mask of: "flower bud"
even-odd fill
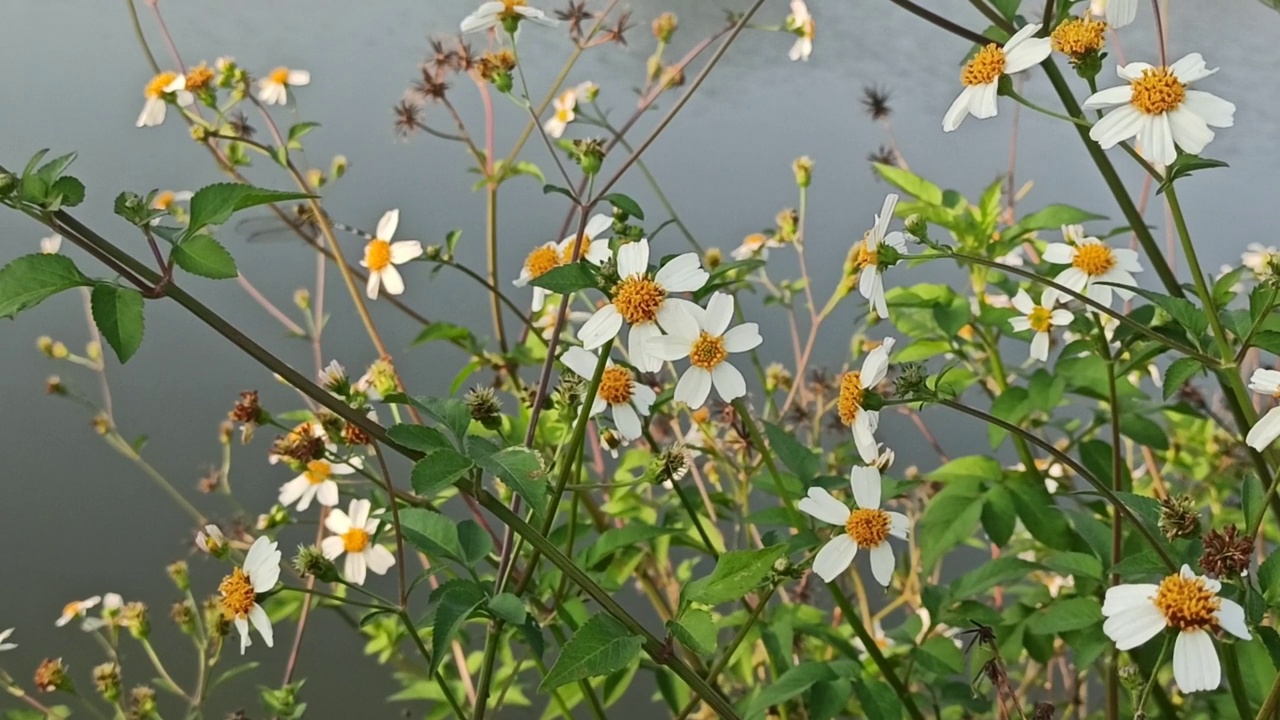
[[[775,220],[778,229],[776,235],[778,240],[784,243],[794,242],[797,236],[799,217],[797,211],[792,208],[785,208],[776,215]]]
[[[313,577],[322,582],[337,582],[340,578],[335,564],[322,553],[318,547],[300,545],[296,554],[292,561],[293,568],[301,577]]]
[[[66,359],[69,355],[69,350],[63,342],[54,341],[50,349],[49,356],[54,359]]]
[[[138,686],[130,691],[130,717],[141,719],[156,717],[158,712],[155,690],[147,686]]]
[[[669,43],[678,27],[678,20],[676,14],[669,12],[664,12],[653,21],[652,26],[652,32],[656,39],[661,43]]]
[[[706,250],[703,257],[703,266],[709,271],[714,270],[720,266],[723,262],[723,253],[719,248],[713,247]]]
[[[329,174],[331,178],[335,180],[343,176],[348,169],[349,163],[346,157],[342,155],[337,155],[332,159]]]
[[[206,143],[209,139],[210,133],[209,129],[202,125],[198,124],[193,124],[190,128],[190,135],[193,140],[198,143]]]
[[[90,360],[96,362],[102,360],[102,353],[101,344],[96,341],[91,341],[86,344],[86,357]]]
[[[107,703],[113,704],[117,702],[120,696],[121,688],[120,669],[119,665],[113,662],[108,662],[93,667],[93,674],[95,688]]]
[[[40,663],[35,672],[33,681],[37,689],[42,692],[49,693],[59,690],[74,692],[73,684],[60,657],[55,659],[46,659]]]
[[[126,604],[121,610],[120,625],[127,628],[134,639],[145,640],[149,635],[150,628],[146,604],[135,601]]]
[[[322,170],[316,168],[312,168],[307,171],[306,177],[308,184],[314,188],[320,188],[325,184],[326,178]]]
[[[0,172],[0,198],[4,197],[12,193],[18,184],[18,179],[14,174],[7,172]]]
[[[110,419],[105,414],[97,414],[91,421],[91,426],[95,433],[101,436],[109,434],[113,429]]]
[[[267,513],[259,515],[254,528],[261,533],[288,524],[289,520],[289,514],[286,508],[279,504],[274,504]]]
[[[226,539],[222,532],[216,525],[209,524],[197,533],[195,541],[197,549],[219,558],[224,557],[228,548]]]
[[[811,158],[807,156],[801,156],[793,161],[792,167],[796,183],[798,187],[803,188],[809,187],[811,180],[813,166],[813,162]]]
[[[176,602],[171,606],[170,617],[173,622],[179,627],[184,634],[191,636],[197,636],[199,629],[196,623],[195,607],[186,599]]]
[[[771,363],[766,370],[765,385],[766,392],[775,392],[779,390],[785,391],[789,391],[793,385],[794,379],[793,375],[784,366],[779,363]]]
[[[53,395],[67,395],[67,389],[58,375],[52,375],[47,378],[45,388],[47,393]]]
[[[304,288],[300,288],[293,293],[293,302],[296,307],[304,311],[310,311],[311,307],[311,295],[308,289]]]
[[[54,343],[53,339],[48,336],[40,336],[36,342],[37,349],[47,357],[53,358],[53,353]]]
[[[188,564],[184,561],[176,561],[166,567],[166,572],[179,591],[186,593],[190,588]]]
[[[917,212],[907,217],[904,223],[904,227],[909,234],[922,240],[928,237],[928,226],[926,221]]]
[[[604,156],[604,146],[601,141],[593,139],[587,140],[575,140],[572,144],[573,148],[572,157],[587,175],[595,175],[600,169]]]
[[[665,67],[661,72],[660,82],[664,89],[670,89],[680,87],[685,84],[685,75],[683,69],[675,65]]]
[[[493,389],[488,387],[475,387],[468,392],[464,399],[472,419],[476,421],[489,430],[498,430],[502,425],[502,408]]]

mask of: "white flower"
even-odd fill
[[[101,600],[101,596],[96,595],[85,599],[73,601],[65,605],[60,616],[54,624],[58,627],[63,627],[76,618],[84,616],[88,610],[98,605]]]
[[[867,409],[863,407],[866,392],[876,387],[886,376],[889,363],[889,355],[894,345],[894,338],[886,338],[881,345],[870,351],[864,359],[860,370],[846,372],[841,378],[837,400],[837,413],[842,423],[850,427],[860,456],[865,463],[878,463],[879,449],[874,434],[878,426],[879,411]]]
[[[186,79],[184,75],[172,72],[162,72],[154,77],[144,88],[145,104],[136,122],[136,127],[148,127],[162,124],[165,118],[167,102],[171,100],[181,107],[186,107],[194,101],[194,97],[186,88]]]
[[[565,89],[553,102],[553,115],[544,122],[544,130],[551,138],[561,138],[568,124],[576,118],[575,110],[579,100],[592,98],[598,90],[595,84],[588,81],[571,88]]]
[[[1219,659],[1212,641],[1213,632],[1224,630],[1244,640],[1251,640],[1243,608],[1234,601],[1218,596],[1222,584],[1215,580],[1195,575],[1187,565],[1183,565],[1180,573],[1168,576],[1159,584],[1122,584],[1107,589],[1102,610],[1105,620],[1103,632],[1114,641],[1119,650],[1126,651],[1138,647],[1170,627],[1179,630],[1173,652],[1174,678],[1180,690],[1185,693],[1219,688],[1221,676]]]
[[[621,246],[616,253],[616,268],[621,281],[614,287],[612,301],[598,310],[578,331],[577,337],[587,351],[596,349],[619,334],[624,321],[630,326],[627,351],[632,364],[642,372],[657,372],[661,367],[661,358],[651,355],[646,342],[660,334],[659,325],[665,330],[680,307],[696,317],[702,310],[688,300],[669,297],[671,292],[693,292],[703,287],[710,276],[702,267],[697,253],[691,252],[674,257],[653,274],[649,272],[650,247],[647,238]]]
[[[175,207],[176,203],[189,201],[193,197],[193,193],[189,191],[180,191],[164,190],[156,193],[150,204],[150,208],[172,214]],[[151,220],[151,225],[156,225],[161,221],[162,217],[157,217]]]
[[[1042,25],[1031,23],[1018,30],[1005,44],[1003,48],[994,43],[989,44],[979,50],[965,66],[961,75],[961,82],[964,88],[945,114],[943,121],[943,131],[953,132],[969,114],[980,120],[997,116],[997,99],[999,80],[1002,75],[1012,75],[1030,68],[1044,61],[1052,52],[1051,39],[1033,37],[1040,29]]]
[[[251,643],[249,626],[251,622],[269,648],[273,646],[273,631],[269,617],[257,600],[259,595],[272,589],[279,579],[281,555],[277,543],[262,536],[257,538],[248,551],[242,567],[234,569],[232,574],[225,577],[219,585],[219,591],[222,596],[219,602],[225,616],[232,619],[241,639],[241,654]]]
[[[1063,226],[1062,231],[1066,243],[1054,243],[1047,246],[1042,256],[1043,261],[1053,264],[1067,264],[1071,266],[1055,276],[1055,282],[1100,304],[1110,306],[1113,292],[1126,301],[1134,295],[1130,290],[1100,283],[1137,286],[1133,273],[1142,272],[1136,251],[1128,249],[1118,249],[1108,246],[1096,237],[1084,236],[1080,226]]]
[[[419,257],[424,253],[420,241],[408,241],[390,242],[398,226],[399,214],[398,208],[386,212],[378,222],[374,238],[366,244],[364,257],[359,264],[369,270],[366,292],[369,299],[377,299],[380,286],[385,287],[387,294],[398,295],[404,292],[403,279],[395,265],[404,264]]]
[[[865,548],[869,551],[872,572],[877,582],[886,587],[890,584],[895,566],[895,555],[887,539],[891,536],[904,540],[909,538],[910,520],[901,513],[881,509],[881,475],[875,467],[855,466],[850,472],[850,484],[857,508],[852,510],[821,487],[810,488],[806,497],[799,501],[798,508],[816,519],[842,527],[845,532],[837,534],[820,549],[813,561],[813,570],[826,582],[832,582],[849,568],[859,548]]]
[[[285,105],[288,101],[288,95],[287,88],[291,86],[295,87],[308,85],[311,79],[310,72],[303,70],[294,70],[284,67],[277,67],[265,77],[259,80],[256,95],[261,102],[268,105]]]
[[[1051,288],[1044,291],[1040,304],[1035,303],[1025,290],[1020,289],[1012,300],[1014,307],[1024,316],[1011,318],[1010,322],[1014,331],[1021,332],[1034,329],[1035,334],[1030,345],[1030,357],[1041,362],[1047,362],[1050,340],[1050,327],[1069,325],[1073,318],[1073,314],[1062,308],[1053,308],[1059,298],[1058,292]]]
[[[17,647],[17,643],[6,642],[16,628],[9,628],[3,631],[0,631],[0,652],[11,650]]]
[[[753,233],[748,235],[743,239],[742,244],[730,253],[733,258],[740,261],[756,257],[768,259],[768,249],[781,247],[782,243],[777,240],[775,236],[758,233]]]
[[[198,549],[215,556],[221,556],[226,549],[227,543],[225,536],[217,526],[212,524],[206,524],[203,529],[197,533],[195,542]]]
[[[86,632],[93,632],[110,625],[124,604],[122,596],[117,593],[110,592],[103,594],[101,617],[94,617],[86,618],[81,624],[81,629]]]
[[[335,507],[339,502],[339,486],[332,476],[343,476],[353,474],[360,465],[359,458],[352,458],[349,463],[334,463],[324,459],[312,460],[306,464],[306,470],[280,487],[278,502],[286,507],[297,501],[297,511],[305,511],[314,499],[325,507]]]
[[[1108,25],[1113,28],[1123,27],[1133,22],[1136,16],[1138,0],[1091,0],[1090,7],[1090,14],[1099,17],[1104,17]]]
[[[478,9],[469,15],[461,22],[460,29],[463,33],[483,31],[501,24],[508,20],[516,22],[527,19],[552,28],[558,25],[558,21],[547,17],[543,11],[527,6],[526,0],[503,0],[482,3]]]
[[[1242,264],[1250,270],[1259,279],[1269,278],[1273,273],[1272,265],[1280,254],[1274,246],[1264,246],[1259,243],[1250,243],[1247,247],[1247,251],[1241,255]]]
[[[790,0],[791,14],[787,17],[785,27],[791,32],[798,36],[788,55],[791,61],[799,60],[807,61],[812,53],[815,34],[815,24],[804,0]]]
[[[535,248],[527,257],[523,265],[519,277],[512,283],[517,287],[524,287],[534,279],[557,267],[572,263],[575,246],[572,234],[559,242],[548,242]],[[583,259],[597,266],[603,264],[610,256],[608,241],[598,237],[611,229],[613,221],[609,215],[597,214],[589,219],[579,243],[585,241],[586,245],[579,252],[579,260]],[[543,308],[546,298],[552,292],[535,286],[533,290],[532,311],[537,312]]]
[[[1117,67],[1118,76],[1129,84],[1098,91],[1084,101],[1084,110],[1092,110],[1118,106],[1094,124],[1089,134],[1105,150],[1136,136],[1141,154],[1154,163],[1170,164],[1178,157],[1175,145],[1187,153],[1198,154],[1216,137],[1210,127],[1231,128],[1236,105],[1210,93],[1188,89],[1188,85],[1216,73],[1218,68],[1209,70],[1200,54],[1192,53],[1166,67],[1154,67],[1148,63],[1137,62]]]
[[[705,310],[691,303],[692,311],[680,306],[664,320],[663,327],[668,334],[651,339],[648,343],[649,352],[658,359],[672,361],[688,357],[691,363],[677,382],[673,397],[693,409],[703,407],[713,384],[722,400],[729,402],[746,395],[746,382],[740,371],[727,360],[729,354],[749,351],[760,345],[762,340],[756,323],[744,323],[729,329],[734,307],[734,297],[717,291],[711,297]]]
[[[63,239],[61,235],[55,234],[50,236],[42,238],[39,242],[40,252],[43,254],[57,254],[60,250]]]
[[[560,303],[553,306],[545,307],[543,311],[537,313],[533,320],[532,325],[543,339],[549,341],[553,334],[559,313]],[[591,317],[592,313],[579,310],[570,310],[566,317],[566,328],[579,326]],[[567,298],[561,302],[568,302]]]
[[[1246,438],[1246,443],[1252,448],[1261,452],[1271,444],[1280,434],[1280,407],[1275,407],[1268,411],[1250,430]],[[1253,373],[1250,379],[1249,389],[1256,393],[1268,395],[1272,397],[1280,397],[1280,371],[1258,368]]]
[[[649,386],[636,382],[630,370],[607,361],[591,411],[592,417],[611,407],[613,420],[621,437],[629,442],[642,436],[641,417],[649,415],[650,407],[656,399],[656,394]],[[575,346],[565,351],[560,358],[561,362],[572,371],[589,382],[593,378],[599,357],[594,353]]]
[[[859,284],[858,288],[861,295],[869,300],[874,314],[882,318],[888,317],[882,274],[887,265],[880,259],[881,245],[889,245],[894,251],[901,252],[906,249],[906,236],[900,231],[886,233],[899,197],[895,194],[888,194],[885,199],[880,213],[876,215],[873,227],[864,236],[857,247],[854,262],[855,268],[860,270]]]
[[[345,579],[358,585],[364,584],[367,570],[383,576],[395,563],[395,558],[387,548],[372,541],[371,537],[377,529],[379,521],[370,517],[371,502],[365,499],[351,500],[348,514],[339,509],[331,511],[325,521],[326,528],[334,534],[324,538],[321,543],[321,550],[326,558],[333,560],[345,552],[343,575]]]

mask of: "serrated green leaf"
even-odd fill
[[[1007,544],[1017,524],[1017,512],[1012,493],[1002,484],[992,485],[986,496],[981,515],[982,525],[992,542],[999,547]]]
[[[235,212],[260,205],[306,199],[313,196],[303,193],[279,191],[261,188],[242,183],[219,183],[201,188],[192,197],[189,208],[188,238],[196,236],[199,231],[208,226],[224,224]]]
[[[1120,433],[1125,437],[1150,448],[1163,451],[1169,449],[1168,438],[1163,428],[1146,416],[1135,413],[1125,413],[1120,416]]]
[[[584,261],[580,261],[556,267],[534,278],[530,283],[535,286],[559,294],[566,294],[589,288],[595,287],[597,281],[595,272],[590,264]]]
[[[614,207],[623,211],[627,214],[640,220],[644,220],[645,218],[643,211],[639,204],[632,198],[622,193],[610,193],[602,197],[604,201],[608,202]]]
[[[400,510],[400,523],[405,539],[417,549],[429,556],[448,558],[462,563],[465,556],[459,537],[458,524],[453,520],[437,512],[418,508]]]
[[[411,343],[411,347],[440,340],[456,343],[466,348],[473,348],[477,347],[474,335],[469,329],[452,323],[436,321],[425,327]]]
[[[177,266],[194,275],[214,279],[226,279],[235,278],[239,272],[232,256],[218,241],[207,235],[192,235],[172,248],[171,257]]]
[[[415,464],[411,473],[411,484],[416,494],[425,497],[430,497],[452,486],[468,472],[474,465],[472,461],[459,453],[451,447],[439,447],[428,452],[426,456]]]
[[[145,327],[143,307],[144,301],[143,295],[136,290],[105,282],[94,284],[91,294],[91,309],[94,322],[103,337],[113,349],[122,365],[134,355],[142,343]]]
[[[388,429],[388,438],[392,441],[405,447],[427,453],[443,448],[452,449],[454,446],[442,432],[433,427],[408,423],[399,423]]]
[[[49,203],[45,206],[51,209],[57,208],[74,207],[82,203],[85,197],[86,191],[84,184],[77,178],[70,176],[66,176],[57,179],[49,188]]]
[[[667,627],[672,636],[683,645],[697,654],[703,656],[711,655],[716,649],[717,628],[711,615],[708,611],[697,608],[689,608],[684,611],[677,620],[668,621]]]
[[[465,520],[457,525],[457,532],[462,554],[461,559],[469,565],[474,566],[486,557],[494,548],[492,536],[478,523],[473,520]]]
[[[528,615],[523,601],[513,594],[504,592],[489,599],[486,605],[492,615],[511,625],[523,625]]]
[[[1203,365],[1194,358],[1184,357],[1173,361],[1166,370],[1164,374],[1162,390],[1163,399],[1168,400],[1171,396],[1179,391],[1181,387],[1193,377],[1204,369]]]
[[[1280,332],[1268,330],[1256,332],[1250,342],[1250,347],[1256,347],[1273,354],[1280,355]]]
[[[1040,230],[1058,230],[1064,225],[1080,224],[1092,220],[1105,219],[1105,217],[1070,206],[1061,204],[1051,204],[1040,210],[1023,217],[1015,226],[1019,231]]]
[[[1031,572],[1042,569],[1041,565],[1008,554],[988,562],[971,571],[966,573],[950,584],[950,597],[954,600],[972,599],[991,589],[1027,576]]]
[[[73,288],[92,285],[92,281],[81,273],[70,258],[60,254],[33,254],[16,258],[0,270],[0,318],[9,318],[21,311],[33,307],[54,294]]]
[[[930,502],[917,527],[919,545],[922,549],[922,566],[927,570],[931,569],[938,559],[962,542],[972,537],[978,525],[983,507],[983,495],[975,492],[966,482],[945,486]]]
[[[768,577],[775,561],[784,556],[785,546],[775,545],[759,549],[730,551],[720,556],[711,575],[695,580],[684,587],[684,597],[690,601],[713,605],[740,599],[763,583]]]
[[[548,483],[538,455],[531,450],[521,447],[509,447],[485,457],[476,459],[476,464],[500,479],[527,503],[537,519],[541,520],[544,515],[549,491]]]
[[[432,593],[431,601],[435,608],[435,620],[432,633],[432,651],[428,671],[431,675],[438,669],[444,658],[450,655],[448,648],[453,638],[468,618],[485,600],[484,591],[477,585],[469,580],[455,579],[443,584]]]
[[[880,163],[873,163],[873,168],[888,182],[924,203],[932,205],[941,205],[943,201],[943,192],[938,186],[911,172],[894,166]]]
[[[1185,298],[1178,298],[1142,288],[1110,283],[1104,283],[1118,287],[1123,287],[1145,298],[1162,309],[1189,333],[1190,338],[1196,343],[1208,327],[1208,318],[1204,311]]]
[[[987,456],[972,455],[954,459],[929,473],[930,479],[937,482],[950,483],[965,480],[975,480],[983,482],[989,482],[999,478],[1003,472],[999,462]]]
[[[772,423],[765,422],[765,430],[770,446],[776,455],[790,471],[796,475],[802,483],[806,483],[819,473],[821,460],[814,450],[798,441],[793,434]]]
[[[612,616],[602,613],[592,617],[580,627],[563,647],[560,654],[538,687],[539,693],[545,693],[563,685],[585,679],[609,674],[625,668],[638,657],[643,643],[641,638],[631,634],[627,628]]]
[[[1040,635],[1060,633],[1089,627],[1102,621],[1101,606],[1096,598],[1088,597],[1074,597],[1058,600],[1039,610],[1027,619],[1026,624],[1028,632]]]
[[[460,399],[449,397],[444,398],[428,397],[413,401],[416,405],[425,411],[431,418],[445,426],[457,439],[460,443],[464,443],[472,420],[469,410],[465,402]]]

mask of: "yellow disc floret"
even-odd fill
[[[270,72],[267,79],[272,83],[279,85],[286,85],[289,73],[289,69],[285,67],[277,67]]]
[[[538,277],[553,269],[561,264],[560,257],[554,245],[544,245],[535,249],[527,256],[524,267],[530,276],[534,278]]]
[[[855,268],[859,270],[868,267],[873,267],[879,265],[878,248],[873,249],[865,237],[857,246],[854,261]]]
[[[1004,71],[1006,60],[1004,50],[998,45],[991,43],[979,50],[963,69],[961,77],[962,84],[966,86],[985,85],[996,81]]]
[[[636,274],[623,280],[615,287],[613,303],[617,310],[628,324],[634,325],[652,322],[656,319],[657,313],[666,297],[666,291],[652,279],[642,274]]]
[[[1113,250],[1109,246],[1099,243],[1090,243],[1077,246],[1075,256],[1072,261],[1073,266],[1091,276],[1103,275],[1117,265]]]
[[[324,460],[314,460],[307,463],[305,476],[310,484],[317,485],[322,483],[329,479],[332,473],[332,468],[330,463]]]
[[[374,238],[366,245],[365,252],[365,264],[368,269],[375,272],[380,271],[384,269],[391,264],[391,260],[390,243],[386,240]]]
[[[241,568],[235,568],[232,574],[224,578],[218,587],[222,597],[219,602],[223,613],[230,618],[245,618],[256,603],[256,595],[248,576]]]
[[[167,91],[166,90],[178,77],[176,73],[172,72],[162,72],[155,76],[146,86],[144,90],[145,97],[149,99],[157,99],[163,97]]]
[[[861,383],[860,372],[852,371],[844,374],[841,378],[837,406],[838,414],[842,423],[847,426],[852,425],[861,409],[865,393]]]
[[[634,383],[630,372],[623,367],[611,366],[604,369],[598,391],[598,396],[610,405],[619,405],[627,403],[631,400],[634,390]]]
[[[1060,24],[1051,34],[1052,49],[1074,59],[1078,59],[1101,50],[1104,44],[1104,34],[1107,27],[1107,23],[1089,18],[1072,18]]]
[[[705,331],[701,331],[700,335],[694,343],[690,353],[690,361],[693,366],[708,370],[712,370],[726,359],[728,353],[724,346],[723,336],[712,335]]]
[[[342,534],[345,551],[349,553],[357,553],[361,552],[369,545],[370,539],[369,533],[361,528],[354,527]]]
[[[1144,114],[1153,115],[1167,113],[1179,107],[1186,98],[1186,86],[1166,67],[1145,69],[1141,77],[1131,81],[1131,104]]]
[[[846,532],[860,548],[876,548],[888,539],[891,523],[889,515],[881,510],[860,508],[851,512],[845,524]]]
[[[1159,586],[1154,603],[1164,616],[1170,626],[1183,630],[1215,629],[1217,627],[1216,614],[1221,602],[1216,594],[1207,587],[1203,578],[1196,577],[1188,578],[1178,575],[1169,575]]]
[[[1047,308],[1040,306],[1036,306],[1027,317],[1031,329],[1037,332],[1049,332],[1051,325],[1051,311]]]

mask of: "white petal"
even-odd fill
[[[662,367],[663,358],[651,353],[648,348],[648,341],[661,336],[661,332],[655,323],[646,323],[641,325],[634,325],[630,328],[628,336],[628,352],[632,363],[642,372],[658,372]]]
[[[839,533],[820,549],[813,562],[813,571],[817,574],[826,582],[831,582],[847,570],[855,557],[858,547],[851,537],[844,533]]]
[[[710,392],[712,384],[711,374],[702,368],[691,367],[686,370],[677,383],[674,394],[675,399],[686,404],[692,409],[702,408]]]
[[[593,241],[600,235],[608,231],[612,228],[613,220],[611,216],[602,213],[598,213],[589,219],[585,228],[584,233],[589,240]]]
[[[279,491],[278,502],[286,507],[291,505],[300,499],[310,483],[305,475],[301,475],[282,485]]]
[[[334,509],[328,513],[324,523],[326,528],[332,533],[336,535],[342,535],[351,529],[353,525],[350,518],[347,513],[339,509]]]
[[[1112,252],[1117,262],[1117,267],[1128,272],[1142,272],[1142,268],[1139,260],[1139,256],[1137,252],[1126,248],[1114,248]]]
[[[1218,72],[1218,68],[1208,69],[1202,55],[1198,53],[1191,53],[1176,61],[1170,66],[1170,70],[1183,84],[1189,84],[1210,76]]]
[[[881,476],[879,470],[874,466],[854,466],[850,473],[850,483],[854,498],[859,508],[870,509],[879,509],[881,500]]]
[[[582,258],[594,265],[603,265],[611,256],[608,240],[594,240],[588,244],[585,256]]]
[[[1136,16],[1138,0],[1108,0],[1106,11],[1106,19],[1109,26],[1113,28],[1120,28],[1132,23]]]
[[[951,132],[957,129],[960,125],[964,118],[968,116],[969,97],[973,92],[973,86],[966,86],[958,95],[944,115],[942,126],[944,132]]]
[[[342,537],[335,535],[331,535],[326,537],[322,540],[320,545],[322,553],[327,559],[332,560],[340,556],[345,551],[345,543]]]
[[[1280,406],[1270,410],[1252,427],[1246,437],[1246,444],[1255,450],[1262,452],[1280,435]]]
[[[633,387],[632,403],[640,416],[646,416],[650,414],[650,409],[652,405],[656,400],[656,394],[649,386],[637,383]]]
[[[763,340],[759,332],[757,323],[751,322],[735,326],[724,333],[722,337],[725,350],[731,353],[747,352],[759,346]]]
[[[245,573],[251,576],[257,572],[258,568],[268,562],[272,553],[276,548],[276,544],[265,536],[261,536],[256,539],[247,552],[242,567]]]
[[[241,641],[240,645],[240,649],[242,656],[246,650],[252,643],[249,633],[249,624],[247,618],[238,616],[234,618],[234,624],[240,636]]]
[[[1011,328],[1016,332],[1022,332],[1030,329],[1030,321],[1025,317],[1012,317],[1010,321]]]
[[[744,377],[738,369],[729,362],[721,362],[712,372],[712,378],[718,394],[727,403],[746,395],[746,385]]]
[[[1249,389],[1257,393],[1272,395],[1280,391],[1280,371],[1263,368],[1254,369],[1254,371],[1250,378]]]
[[[731,295],[720,292],[714,292],[711,297],[706,307],[706,313],[700,327],[712,335],[719,336],[723,334],[732,319],[734,306],[734,301]]]
[[[1248,627],[1243,607],[1228,598],[1219,598],[1220,606],[1216,614],[1218,624],[1221,628],[1243,640],[1251,640],[1252,636]]]
[[[337,483],[330,479],[323,482],[318,486],[315,494],[316,498],[320,505],[327,507],[335,507],[340,502],[340,495]]]
[[[1210,126],[1223,128],[1233,126],[1236,106],[1230,102],[1210,93],[1202,91],[1188,90],[1185,95],[1182,109],[1189,110],[1199,116]]]
[[[891,583],[895,565],[895,557],[893,549],[887,541],[869,550],[872,573],[877,582],[887,588]]]
[[[394,265],[388,265],[380,271],[382,285],[388,294],[393,295],[399,295],[403,293],[405,288],[403,279],[400,273]]]
[[[1047,362],[1050,343],[1050,336],[1048,332],[1036,332],[1031,342],[1029,353],[1030,358],[1042,362]]]
[[[363,585],[366,578],[366,571],[367,567],[363,553],[348,553],[344,561],[343,577],[349,582],[359,585]]]
[[[1013,307],[1025,315],[1029,314],[1035,309],[1036,305],[1025,289],[1019,289],[1018,293],[1011,300]],[[1053,262],[1048,260],[1047,255],[1047,248],[1046,250],[1046,261]]]
[[[1083,294],[1084,289],[1089,282],[1089,276],[1081,270],[1073,266],[1062,271],[1054,280],[1057,284],[1061,285],[1078,294]]]
[[[281,570],[280,566],[281,554],[279,550],[275,550],[268,558],[249,578],[255,592],[260,594],[272,590],[278,582]]]
[[[647,239],[642,238],[638,241],[626,244],[619,248],[617,252],[617,268],[619,277],[625,278],[647,272],[649,259],[649,244]]]
[[[655,337],[649,340],[645,349],[648,355],[664,361],[672,361],[681,359],[688,356],[692,348],[692,343],[683,339],[668,335]]]
[[[874,437],[874,431],[871,427],[870,411],[862,410],[857,415],[853,424],[852,429],[855,445],[863,461],[867,463],[874,463],[878,457],[878,447]]]
[[[1092,110],[1129,104],[1132,98],[1132,87],[1128,84],[1104,89],[1094,93],[1084,100],[1083,109]]]
[[[393,264],[402,264],[418,258],[423,255],[423,245],[418,241],[401,241],[390,244],[390,259]]]
[[[590,411],[590,416],[593,417],[600,414],[608,407],[608,403],[601,397],[597,396],[593,401]]]
[[[1049,37],[1043,38],[1030,38],[1019,44],[1016,48],[1010,49],[1006,48],[1005,74],[1011,75],[1026,70],[1043,62],[1052,52],[1051,41]]]
[[[287,75],[286,81],[288,85],[295,86],[304,86],[309,84],[311,79],[311,75],[309,71],[303,70],[290,70]]]
[[[1054,243],[1047,246],[1042,256],[1043,261],[1053,264],[1072,264],[1077,250],[1073,247],[1064,243]]]
[[[1174,646],[1173,657],[1174,680],[1182,693],[1216,690],[1221,685],[1221,670],[1218,656],[1210,635],[1205,630],[1180,631]]]
[[[887,342],[870,351],[863,362],[860,375],[860,381],[863,388],[873,388],[883,380],[886,374],[889,363],[889,353],[893,343]]]
[[[798,502],[797,509],[817,519],[830,524],[844,527],[850,515],[848,507],[833,496],[826,489],[819,487],[810,487],[806,496]]]
[[[1036,34],[1043,25],[1036,23],[1029,23],[1015,32],[1003,46],[1006,56],[1006,65],[1008,53],[1015,50],[1027,40]]]
[[[888,193],[883,201],[881,210],[875,217],[872,232],[872,237],[876,240],[877,244],[885,238],[890,223],[899,198],[898,194],[892,193]]]
[[[1108,617],[1103,626],[1104,633],[1114,641],[1119,650],[1129,650],[1142,645],[1161,632],[1167,625],[1164,615],[1150,601],[1133,605],[1122,611]]]
[[[656,272],[654,279],[659,285],[669,292],[692,292],[702,288],[709,278],[709,273],[702,268],[698,255],[694,253],[686,253],[672,259]]]
[[[1054,326],[1064,326],[1069,324],[1073,320],[1074,316],[1070,311],[1063,309],[1055,309],[1050,316],[1050,323]]]
[[[890,518],[890,534],[893,536],[903,540],[908,540],[910,536],[910,520],[904,514],[892,511],[886,511]]]
[[[979,119],[987,119],[998,115],[998,106],[997,102],[998,92],[998,82],[992,82],[982,85],[974,86],[977,90],[970,98],[970,105],[969,110],[970,114]]]
[[[164,120],[166,108],[164,101],[159,99],[149,99],[145,101],[144,106],[136,122],[136,127],[149,127],[161,124]]]
[[[1173,141],[1186,152],[1193,154],[1200,154],[1216,135],[1199,116],[1183,106],[1167,114]]]
[[[1095,123],[1089,133],[1090,138],[1097,142],[1102,149],[1108,149],[1141,133],[1148,117],[1131,105],[1123,105],[1113,110]]]
[[[703,313],[701,308],[686,300],[674,298],[667,298],[658,310],[657,319],[663,330],[669,335],[692,344],[699,336],[702,325]]]
[[[1133,62],[1126,65],[1117,65],[1117,75],[1124,80],[1131,81],[1141,78],[1146,71],[1154,69],[1151,64],[1143,62]]]
[[[606,342],[613,339],[617,336],[623,322],[623,318],[611,303],[597,310],[578,330],[577,337],[586,349],[593,350],[601,346]]]
[[[1173,162],[1177,156],[1169,120],[1167,114],[1147,115],[1138,137],[1143,156],[1156,163],[1168,165]]]
[[[349,506],[349,514],[351,525],[354,527],[364,528],[368,523],[372,506],[371,502],[366,499],[353,499]]]
[[[250,610],[248,614],[248,619],[262,637],[267,647],[273,647],[273,629],[269,618],[265,610],[259,605],[255,603]]]
[[[388,549],[380,545],[373,545],[364,551],[363,555],[368,569],[376,574],[383,575],[395,564],[395,557]]]
[[[366,284],[366,293],[368,298],[376,300],[378,296],[381,282],[380,273],[376,272],[370,272]]]
[[[565,351],[560,358],[561,363],[582,378],[589,380],[593,377],[599,360],[596,354],[580,347],[574,346]]]
[[[635,410],[629,403],[625,403],[613,406],[613,418],[619,432],[628,441],[634,440],[642,436],[642,425],[640,419]]]
[[[388,241],[392,239],[398,227],[399,217],[399,209],[393,209],[388,211],[380,218],[375,231],[375,236],[379,239]]]

